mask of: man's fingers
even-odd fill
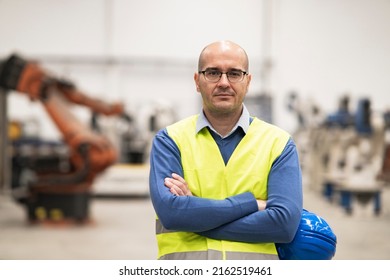
[[[183,192],[185,194],[191,193],[190,192],[190,191],[186,181],[185,182],[184,178],[179,175],[175,173],[172,173],[172,179],[176,180],[173,183],[179,187]]]
[[[171,187],[170,190],[171,193],[178,196],[184,196],[184,195],[181,190],[181,189],[174,186],[175,187]]]
[[[166,178],[164,182],[165,186],[169,188],[171,192],[172,193],[180,196],[181,195],[185,195],[185,188],[183,191],[183,184],[177,180],[175,179],[170,178]]]
[[[186,185],[186,180],[185,182],[184,178],[179,175],[175,173],[172,173],[172,178],[176,179],[177,180]]]
[[[176,186],[183,190],[186,190],[187,189],[187,185],[185,181],[184,182],[184,178],[183,181],[182,181],[178,179],[174,178],[166,178],[165,181],[169,185],[168,187]],[[181,178],[180,175],[179,177]]]
[[[175,178],[168,178],[170,177],[165,178],[164,182],[165,186],[169,188],[171,191],[171,193],[181,196],[189,195],[193,195],[192,194],[187,185],[187,184],[184,179],[180,176],[174,173],[171,175]]]

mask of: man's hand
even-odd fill
[[[264,200],[257,200],[258,207],[259,211],[265,210],[266,206],[266,201]]]
[[[165,186],[169,188],[171,193],[176,195],[179,196],[192,196],[192,194],[185,180],[179,175],[175,173],[172,173],[172,178],[165,178],[164,182]]]

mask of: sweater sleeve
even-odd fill
[[[176,145],[164,129],[158,132],[153,141],[150,158],[150,167],[149,186],[152,203],[156,213],[161,222],[166,229],[183,231],[198,232],[210,230],[246,216],[258,211],[256,200],[252,193],[245,193],[237,195],[221,200],[206,199],[193,196],[174,196],[164,184],[164,179],[171,176],[173,172],[183,176],[183,172],[180,157],[180,152]]]
[[[262,242],[287,243],[291,241],[294,237],[300,221],[303,204],[302,183],[300,166],[296,149],[294,142],[290,139],[281,155],[275,161],[272,166],[268,181],[268,193],[267,206],[265,210],[252,213],[235,221],[209,231],[199,233],[201,235],[216,239],[246,242]]]

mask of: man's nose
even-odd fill
[[[219,86],[225,86],[225,87],[230,85],[230,82],[229,81],[226,73],[222,73],[220,80],[218,82]]]

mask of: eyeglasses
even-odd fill
[[[220,70],[216,69],[205,69],[207,70],[197,72],[203,74],[206,80],[210,82],[217,82],[221,79],[222,75],[222,74],[226,74],[228,80],[232,83],[237,83],[242,81],[245,75],[249,74],[248,73],[244,71],[235,69],[234,70],[230,70],[227,72],[221,72]]]

